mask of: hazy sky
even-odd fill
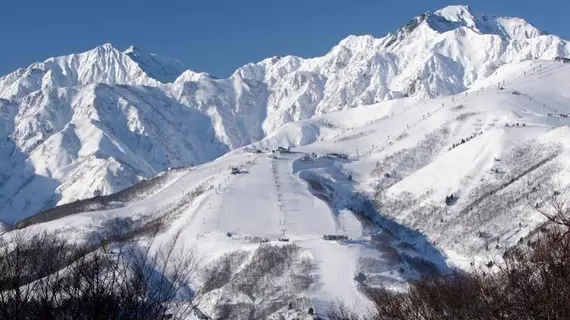
[[[220,77],[229,75],[239,66],[271,56],[288,54],[310,57],[324,54],[342,39],[351,34],[370,34],[380,37],[396,29],[415,16],[426,11],[433,11],[452,3],[435,0],[376,1],[368,0],[264,0],[204,0],[200,1],[177,0],[3,0],[0,5],[0,38],[3,44],[0,53],[0,75],[49,57],[84,51],[109,41],[122,50],[132,44],[144,50],[180,60],[190,69],[207,72]],[[570,0],[544,0],[538,1],[516,0],[473,0],[469,4],[475,13],[523,17],[540,29],[570,39]]]

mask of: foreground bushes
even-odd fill
[[[156,319],[185,318],[195,309],[194,298],[198,293],[184,292],[185,286],[195,269],[194,255],[186,253],[184,259],[173,255],[173,245],[165,246],[155,254],[129,243],[93,247],[72,245],[53,236],[42,235],[29,238],[22,236],[0,246],[0,319]],[[374,310],[353,310],[341,305],[335,306],[328,311],[329,320],[453,320],[570,319],[570,235],[566,228],[553,230],[543,235],[528,247],[523,247],[506,252],[503,263],[497,265],[493,271],[483,270],[472,273],[459,273],[421,279],[412,283],[408,291],[400,293],[383,290],[368,290],[368,294],[374,302]],[[262,301],[258,293],[265,292],[274,298],[276,293],[266,287],[273,285],[263,275],[277,276],[284,273],[296,246],[262,246],[251,258],[251,263],[241,270],[242,277],[236,276],[236,290],[250,295],[254,301]],[[232,264],[228,262],[209,272],[203,292],[213,290],[228,282]],[[267,313],[250,304],[244,311],[255,318]],[[234,315],[237,306],[225,305],[232,309],[220,315]]]
[[[132,244],[126,243],[93,247],[73,245],[53,236],[45,235],[30,237],[20,235],[11,241],[0,246],[0,319],[158,319],[164,319],[188,315],[193,310],[191,294],[184,295],[183,289],[194,268],[193,255],[188,255],[184,258],[173,256],[173,244],[159,249],[156,253],[151,254],[149,249],[142,249]]]

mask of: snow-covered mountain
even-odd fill
[[[450,6],[432,13],[425,13],[411,20],[398,30],[382,38],[367,36],[351,36],[343,40],[323,57],[307,59],[291,56],[270,58],[243,66],[226,79],[218,79],[207,74],[183,70],[179,62],[143,52],[134,47],[121,51],[108,44],[83,53],[48,59],[0,78],[1,117],[0,128],[0,157],[0,218],[17,220],[45,208],[87,197],[100,192],[106,194],[118,191],[168,168],[203,163],[234,149],[259,141],[275,132],[285,124],[332,112],[404,97],[423,99],[456,94],[470,88],[472,84],[491,75],[502,66],[524,60],[570,57],[570,45],[556,36],[545,34],[522,19],[476,15],[466,6]]]
[[[174,255],[199,254],[201,270],[189,284],[191,288],[200,288],[208,272],[216,272],[219,282],[200,293],[196,301],[200,310],[213,318],[249,319],[253,311],[262,319],[308,319],[307,310],[312,307],[320,315],[337,298],[360,311],[371,306],[363,288],[381,286],[398,289],[419,275],[447,271],[449,267],[470,268],[498,263],[508,248],[526,244],[547,220],[534,207],[542,202],[541,194],[553,187],[561,191],[570,189],[570,93],[566,81],[570,75],[570,62],[534,60],[503,65],[493,75],[475,82],[470,89],[457,95],[428,100],[405,98],[352,108],[286,124],[257,143],[231,151],[215,160],[190,168],[170,170],[153,179],[117,194],[75,203],[33,216],[19,225],[27,235],[46,230],[62,234],[72,241],[89,241],[96,232],[136,232],[159,220],[166,224],[153,243],[158,248],[177,237]],[[346,236],[347,240],[331,241],[325,235]],[[290,151],[270,152],[280,146],[292,146]],[[2,236],[8,240],[20,231],[11,231]],[[241,173],[232,174],[231,166],[239,168]]]
[[[259,63],[247,65],[237,70],[232,77],[261,81],[268,84],[268,119],[264,124],[265,131],[270,132],[284,123],[308,118],[314,114],[323,114],[331,111],[388,100],[404,96],[415,96],[430,98],[458,93],[467,89],[474,82],[491,74],[499,67],[508,63],[531,59],[551,59],[558,56],[567,57],[570,52],[568,43],[555,36],[546,35],[522,19],[474,15],[467,7],[453,6],[431,13],[426,13],[413,19],[396,32],[379,39],[368,36],[351,36],[343,40],[322,58],[304,59],[291,56],[267,59]]]
[[[198,309],[217,318],[244,319],[254,310],[257,317],[271,319],[297,319],[311,307],[321,314],[337,298],[364,311],[370,304],[363,287],[399,287],[419,275],[447,270],[451,266],[467,269],[500,260],[506,249],[525,243],[546,221],[533,207],[541,205],[541,193],[549,188],[567,189],[570,173],[570,91],[567,84],[570,73],[570,45],[556,36],[545,34],[522,19],[476,15],[466,6],[452,6],[413,18],[400,29],[384,37],[349,36],[322,57],[307,59],[291,56],[270,58],[243,66],[226,79],[182,69],[176,62],[130,48],[123,52],[108,44],[83,53],[49,59],[0,78],[0,220],[16,220],[27,236],[47,229],[76,242],[89,241],[95,233],[120,229],[135,234],[160,220],[166,224],[153,243],[158,247],[177,237],[176,254],[184,255],[194,246],[200,257],[200,268],[223,274],[216,286],[200,293]],[[2,241],[20,232],[0,223]],[[266,255],[275,262],[270,269],[256,266]],[[204,278],[199,272],[188,286],[199,289]],[[345,236],[346,241],[329,241],[324,235]],[[291,147],[291,152],[270,152],[278,147]],[[232,174],[231,167],[240,168],[239,174]],[[282,246],[282,239],[295,246]],[[51,210],[34,213],[66,203]]]
[[[191,82],[178,82],[170,89],[177,99],[188,105],[211,110],[219,122],[225,122],[223,112],[232,112],[234,117],[243,121],[245,128],[239,120],[234,133],[227,134],[231,145],[243,145],[243,141],[254,141],[258,138],[274,131],[285,123],[306,119],[333,111],[409,96],[432,98],[461,92],[469,88],[475,81],[489,76],[501,66],[509,63],[532,59],[550,59],[570,56],[570,45],[556,36],[546,35],[522,19],[488,16],[477,16],[466,6],[450,6],[432,13],[425,13],[411,20],[400,29],[380,39],[369,36],[351,36],[343,40],[323,57],[308,59],[291,56],[269,58],[257,63],[250,63],[236,70],[230,78],[221,80],[209,79],[207,75],[190,76]],[[217,106],[226,104],[221,111]]]
[[[227,146],[220,142],[208,116],[175,100],[161,88],[161,81],[173,81],[184,73],[178,62],[143,53],[133,47],[121,52],[108,43],[87,52],[49,59],[0,78],[0,202],[0,216],[6,220],[15,220],[55,205],[90,197],[97,193],[107,194],[119,191],[169,168],[197,164],[212,160],[228,151]]]

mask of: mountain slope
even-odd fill
[[[0,191],[0,211],[5,219],[18,219],[54,205],[91,197],[95,192],[107,194],[119,191],[169,168],[201,163],[212,160],[226,152],[228,148],[218,140],[208,117],[195,109],[188,108],[169,98],[159,89],[147,87],[96,84],[79,87],[58,89],[53,93],[41,91],[29,95],[19,104],[19,113],[2,119],[5,127],[13,126],[9,136],[3,135],[1,148],[2,170],[2,187]],[[15,105],[3,106],[9,110]]]

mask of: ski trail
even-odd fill
[[[234,232],[256,236],[265,237],[273,239],[277,238],[280,233],[280,219],[278,210],[275,204],[278,202],[277,197],[272,179],[271,163],[268,159],[260,158],[252,164],[249,169],[235,176],[233,183],[227,185],[223,193],[223,201],[221,205],[219,219],[218,231],[223,232]]]
[[[285,157],[275,160],[277,174],[280,185],[280,189],[279,193],[282,198],[282,209],[284,217],[286,233],[294,237],[315,238],[322,238],[324,234],[337,234],[340,230],[340,226],[336,216],[325,202],[311,194],[306,183],[292,173],[293,155],[286,155]]]

